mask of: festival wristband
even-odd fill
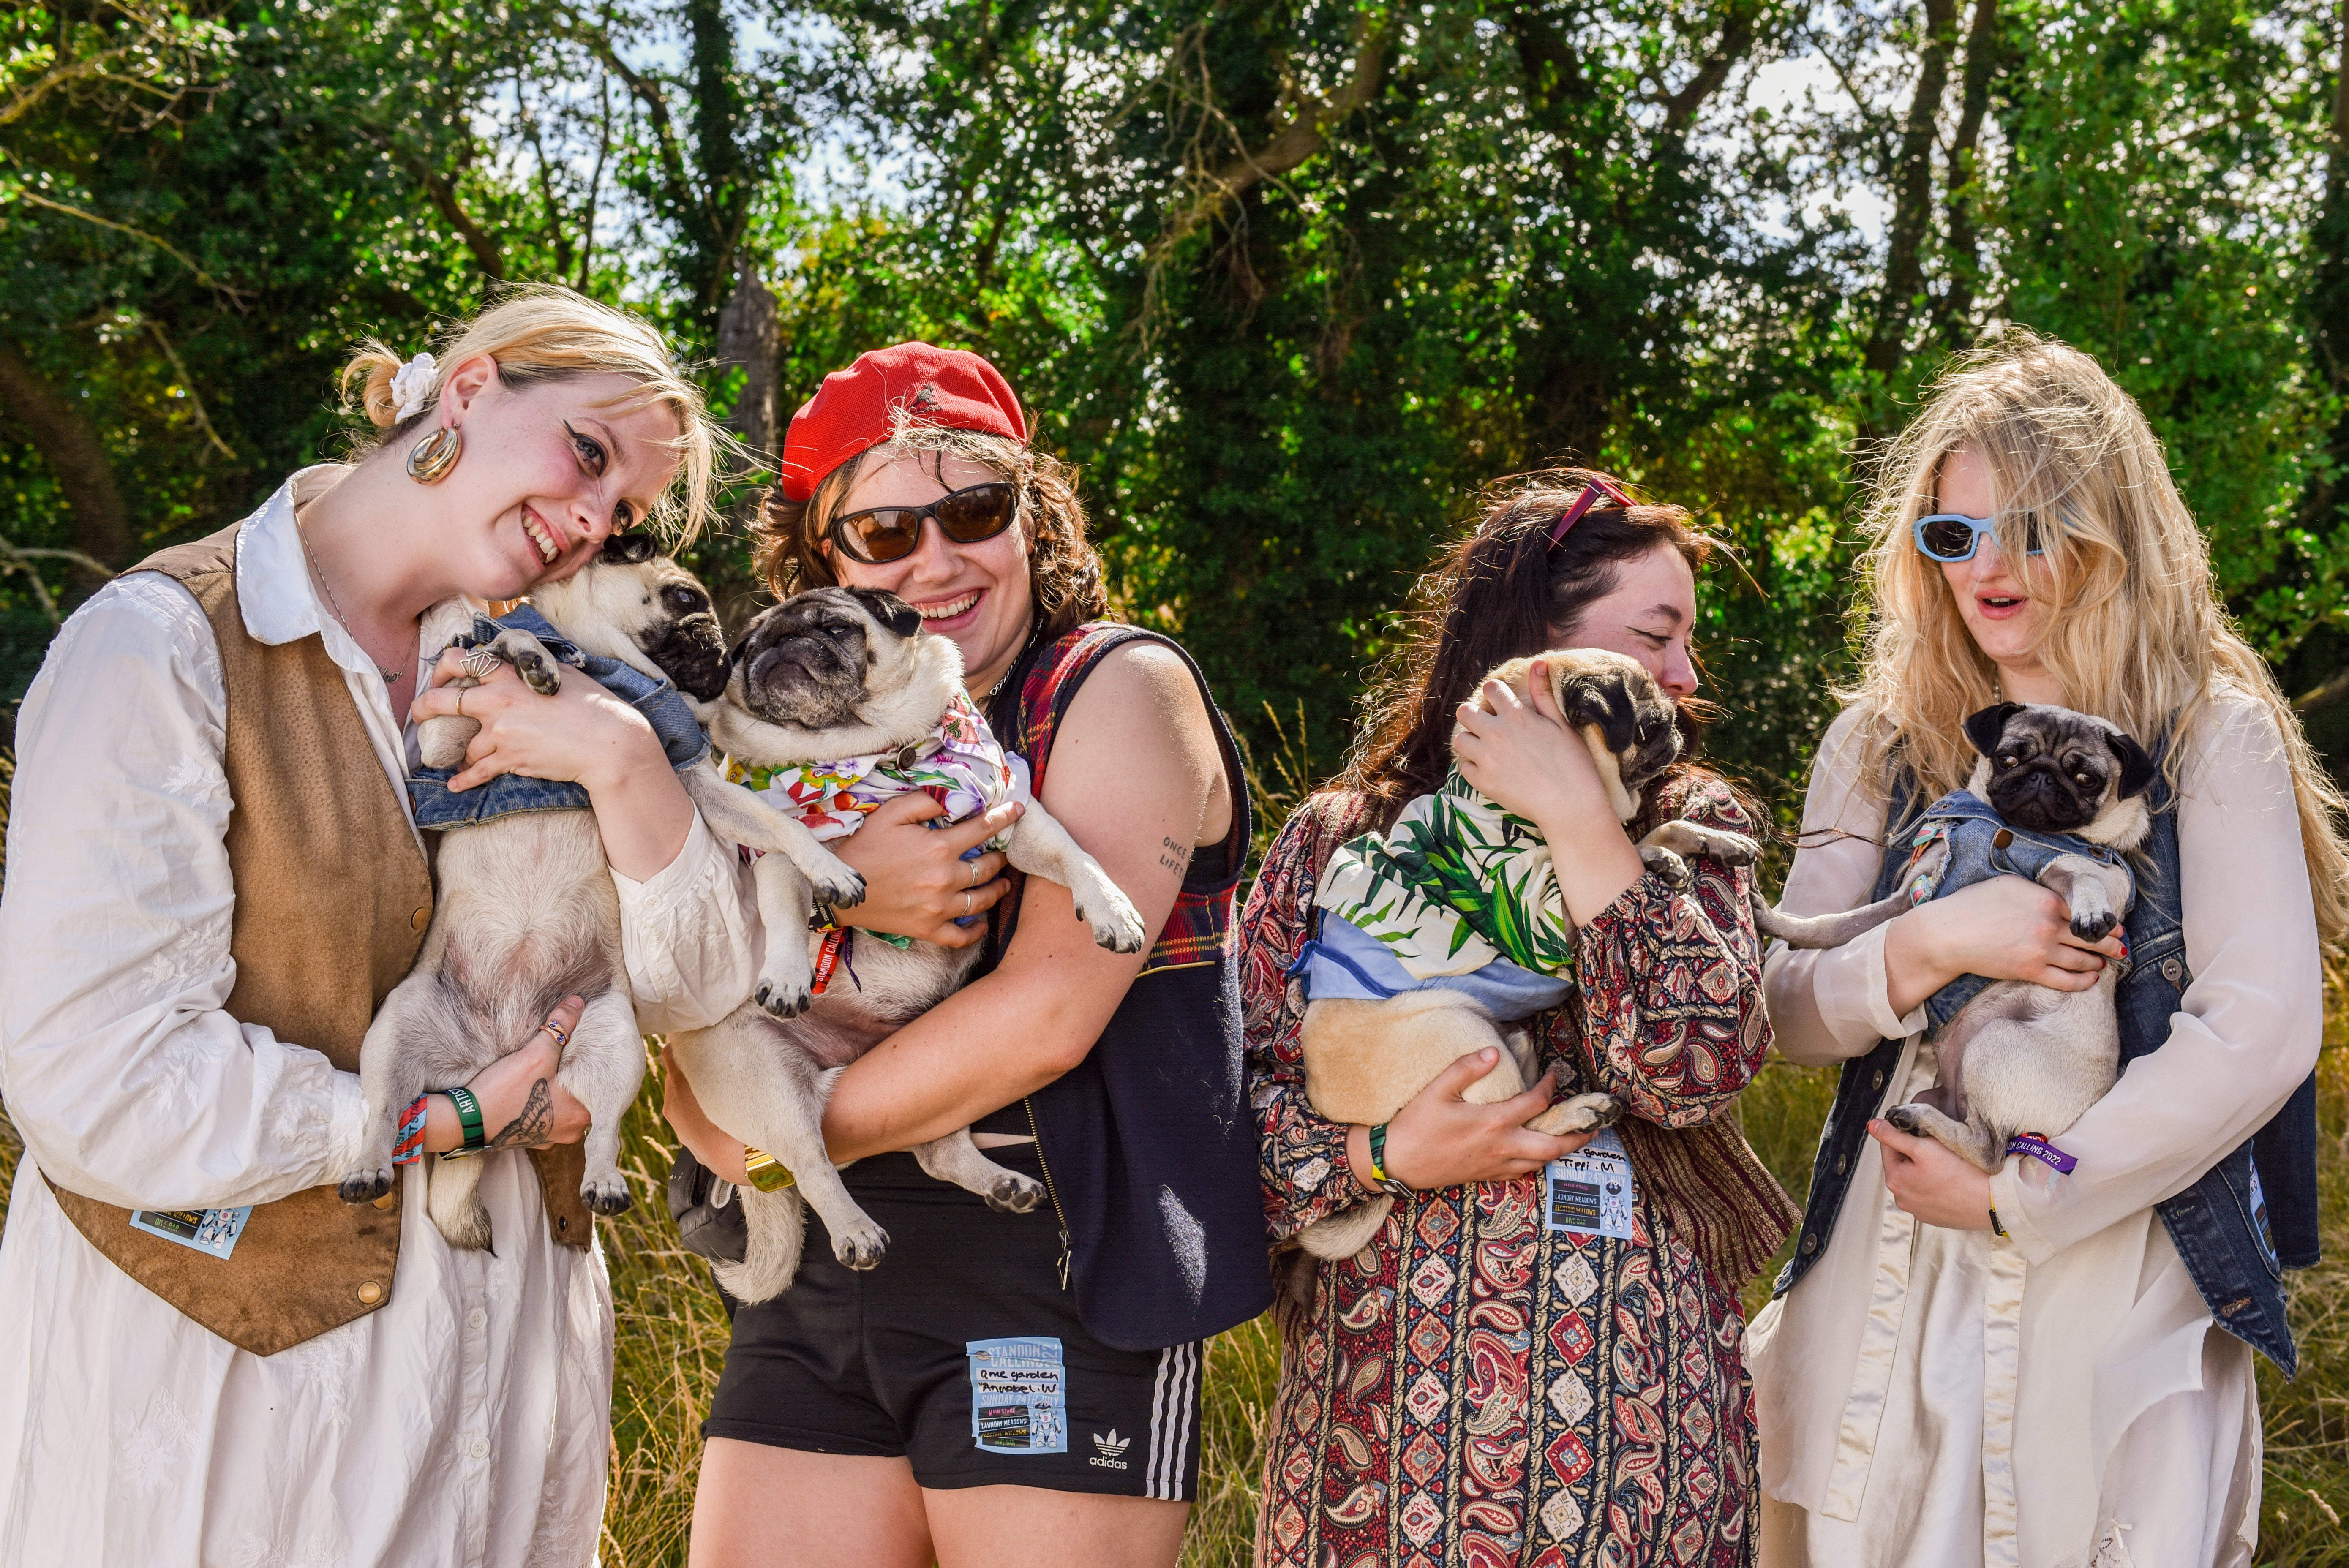
[[[483,1119],[478,1099],[470,1089],[460,1087],[443,1090],[457,1110],[463,1131],[462,1148],[443,1153],[442,1159],[462,1158],[483,1150],[488,1147]]]
[[[771,1155],[755,1148],[746,1147],[744,1152],[745,1170],[750,1185],[759,1191],[771,1192],[793,1186],[796,1181],[794,1174]]]
[[[2009,1233],[2005,1231],[1993,1205],[1988,1211],[1992,1232],[1999,1237],[2007,1238]]]
[[[1389,1124],[1381,1123],[1370,1128],[1368,1137],[1371,1181],[1391,1193],[1401,1193],[1408,1189],[1388,1172],[1384,1165],[1384,1150]]]
[[[408,1108],[401,1119],[393,1153],[394,1166],[415,1162],[420,1158],[428,1119],[428,1096],[419,1095]]]

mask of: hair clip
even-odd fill
[[[1546,548],[1554,550],[1564,537],[1593,505],[1598,497],[1603,493],[1619,507],[1628,509],[1634,503],[1613,481],[1602,476],[1593,476],[1572,504],[1560,517],[1550,531]]]

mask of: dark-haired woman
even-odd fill
[[[775,1300],[741,1306],[706,1432],[690,1555],[695,1564],[1174,1563],[1198,1469],[1201,1340],[1261,1312],[1270,1295],[1241,1083],[1228,917],[1249,839],[1235,748],[1189,658],[1167,640],[1102,620],[1103,591],[1069,470],[1033,447],[1012,389],[979,356],[905,343],[835,373],[792,422],[779,495],[761,525],[761,561],[777,592],[835,583],[894,593],[962,651],[966,684],[1007,748],[1027,759],[1036,797],[1105,868],[1160,935],[1142,954],[1099,949],[1059,885],[1006,881],[1000,853],[962,859],[1007,825],[1010,808],[932,831],[942,807],[918,791],[880,805],[833,848],[867,877],[866,903],[837,913],[860,932],[994,947],[992,968],[843,1071],[827,1104],[825,1138],[858,1202],[891,1237],[884,1261],[865,1274],[843,1267],[814,1216],[796,1282]],[[763,934],[735,855],[700,830],[675,866],[622,890],[636,991],[669,1029],[710,1024],[748,1000],[765,940],[806,941],[805,932]],[[902,1150],[968,1125],[995,1159],[1045,1181],[1050,1200],[1031,1214],[997,1214],[974,1195],[926,1177]],[[743,1144],[710,1124],[672,1073],[670,1119],[701,1161],[726,1180],[746,1180]]]
[[[1270,851],[1243,917],[1243,997],[1266,1208],[1281,1236],[1387,1193],[1398,1199],[1380,1233],[1354,1257],[1312,1268],[1309,1305],[1281,1302],[1282,1375],[1268,1436],[1257,1553],[1261,1563],[1745,1563],[1752,1553],[1754,1441],[1736,1287],[1770,1256],[1794,1213],[1724,1113],[1760,1065],[1769,1039],[1744,872],[1702,859],[1686,892],[1646,872],[1585,748],[1557,720],[1540,681],[1530,707],[1488,685],[1489,713],[1475,706],[1479,676],[1504,659],[1557,649],[1604,647],[1639,659],[1677,703],[1693,694],[1694,571],[1709,550],[1680,508],[1626,504],[1605,476],[1570,470],[1537,475],[1498,497],[1423,585],[1423,624],[1344,779],[1299,809]],[[1380,1130],[1326,1121],[1308,1102],[1298,1040],[1305,990],[1288,973],[1316,930],[1316,883],[1341,844],[1386,827],[1456,767],[1464,780],[1544,836],[1574,935],[1574,992],[1536,1024],[1548,1076],[1522,1096],[1487,1106],[1462,1099],[1498,1053],[1464,1057]],[[1565,1093],[1611,1090],[1630,1107],[1619,1133],[1635,1191],[1628,1237],[1555,1228],[1545,1203],[1544,1167],[1591,1140],[1537,1134],[1523,1124]],[[1686,763],[1652,791],[1647,812],[1745,831],[1750,820],[1723,780]]]

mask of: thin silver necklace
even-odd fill
[[[992,703],[1013,674],[1018,670],[1029,649],[1035,642],[1042,628],[1039,626],[1033,629],[1012,661],[992,686],[978,706],[983,713],[991,708]]]
[[[307,562],[326,599],[328,607],[334,618],[354,643],[365,653],[366,649],[340,611],[330,583],[311,550],[300,512],[296,509],[295,515],[297,533]],[[393,669],[384,669],[374,662],[369,655],[370,665],[377,668],[387,684],[397,683],[402,672]]]

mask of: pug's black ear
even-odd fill
[[[2121,772],[2116,799],[2131,799],[2150,787],[2158,769],[2155,760],[2135,739],[2115,730],[2107,734],[2108,744],[2121,762]]]
[[[1562,682],[1557,695],[1562,715],[1572,727],[1599,727],[1609,750],[1619,757],[1632,748],[1638,738],[1637,705],[1628,679],[1616,671],[1570,676]]]
[[[652,535],[646,533],[614,533],[606,538],[600,552],[600,559],[608,563],[636,565],[647,562],[657,553],[657,542]]]
[[[849,590],[876,620],[901,639],[913,637],[920,631],[921,619],[917,612],[896,595],[882,591],[854,586]]]
[[[1986,757],[1993,752],[2010,718],[2025,705],[2013,703],[2001,703],[1975,713],[1964,721],[1963,728],[1970,741],[1981,754]]]

